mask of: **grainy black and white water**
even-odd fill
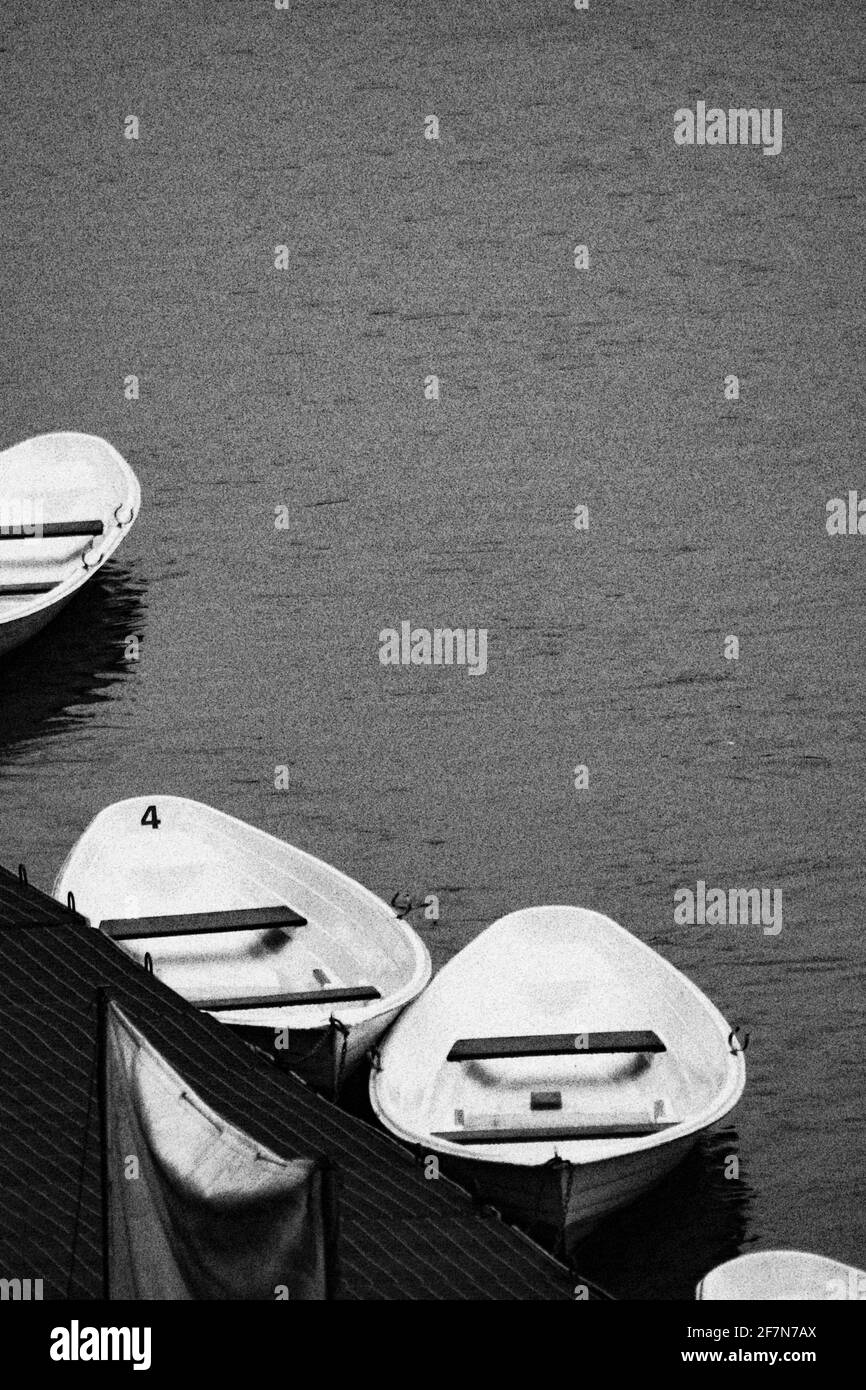
[[[175,4],[4,0],[0,49],[0,399],[3,447],[47,429],[80,429],[109,437],[140,475],[144,511],[116,559],[54,625],[0,670],[0,858],[48,887],[68,848],[100,807],[130,794],[165,791],[205,800],[313,851],[389,898],[398,888],[441,896],[441,923],[425,930],[437,965],[512,907],[573,902],[608,912],[686,971],[749,1036],[747,1094],[728,1122],[669,1183],[614,1219],[585,1249],[581,1268],[621,1295],[685,1299],[711,1264],[754,1246],[793,1245],[865,1265],[864,1160],[864,537],[827,537],[825,502],[865,483],[863,468],[864,17],[849,1],[596,0],[581,14],[563,0],[334,0],[278,11],[265,0]],[[378,632],[401,622],[489,629],[489,672],[380,666]],[[783,151],[675,146],[673,111],[699,101],[783,109]],[[784,930],[673,925],[673,890],[697,883],[782,888]],[[740,375],[740,402],[723,399],[726,374]],[[441,400],[424,401],[424,376],[440,376]],[[590,506],[590,532],[572,526],[576,504]],[[590,271],[573,268],[575,244],[589,245]],[[740,1155],[740,1181],[724,1180],[725,1156]],[[127,634],[143,639],[138,663],[124,659]],[[740,660],[723,659],[725,635],[740,637]],[[140,117],[139,141],[122,138],[127,114]],[[426,115],[440,117],[440,141],[423,138]],[[574,790],[576,764],[589,766],[590,790]],[[124,399],[127,374],[140,377],[140,400]],[[274,790],[276,766],[289,766],[290,790]],[[273,268],[278,244],[289,246],[289,269]]]

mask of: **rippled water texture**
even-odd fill
[[[426,932],[438,965],[504,911],[540,902],[574,902],[608,912],[683,968],[749,1036],[747,1093],[733,1116],[664,1187],[618,1217],[585,1249],[584,1272],[633,1297],[687,1297],[708,1266],[751,1245],[794,1244],[864,1266],[863,575],[866,539],[826,536],[825,501],[865,482],[863,471],[863,18],[849,3],[594,3],[581,15],[562,0],[311,3],[280,13],[264,3],[3,3],[0,63],[0,394],[3,446],[50,428],[81,429],[109,437],[140,475],[145,509],[116,558],[50,629],[0,670],[0,858],[46,886],[86,822],[108,801],[147,791],[189,794],[319,853],[380,892],[439,893],[442,921]],[[673,111],[698,100],[784,109],[783,153],[674,146]],[[489,629],[489,672],[380,666],[378,631],[401,622]],[[784,930],[674,925],[673,890],[697,883],[782,888]],[[723,377],[740,375],[741,401],[724,400]],[[573,529],[576,504],[590,506],[590,532]],[[423,379],[438,374],[442,399],[424,401]],[[590,271],[574,270],[575,244],[590,246]],[[126,635],[142,637],[140,661],[124,659]],[[725,635],[739,635],[740,661],[723,659]],[[128,113],[140,117],[140,140],[121,138]],[[126,374],[140,376],[140,400],[123,399]],[[728,1154],[740,1155],[740,1182],[723,1178]],[[290,790],[274,790],[275,766],[289,766]],[[423,139],[429,113],[440,117],[440,141]],[[576,764],[589,766],[590,789],[574,790]],[[289,246],[289,269],[273,269],[277,244]]]

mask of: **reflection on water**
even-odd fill
[[[135,674],[136,662],[126,658],[126,640],[130,635],[143,636],[144,586],[122,562],[110,560],[43,631],[0,662],[0,753],[8,758],[20,755],[32,740],[61,733],[80,718],[79,708],[103,700],[117,683]]]
[[[741,1168],[737,1177],[725,1178],[731,1156],[738,1156],[739,1138],[735,1128],[727,1127],[705,1134],[688,1158],[656,1187],[639,1200],[604,1222],[573,1253],[573,1262],[581,1273],[621,1299],[694,1299],[696,1284],[710,1269],[738,1254],[744,1245],[754,1193]]]

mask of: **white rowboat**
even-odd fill
[[[71,432],[43,434],[0,452],[0,656],[23,643],[42,629],[110,557],[140,511],[140,487],[131,467],[109,443],[95,436]]]
[[[760,1300],[778,1301],[791,1300],[866,1300],[866,1272],[826,1257],[795,1250],[762,1250],[745,1254],[720,1265],[708,1273],[697,1286],[696,1297],[702,1301],[733,1300],[741,1301]]]
[[[572,1245],[602,1219],[658,1182],[688,1153],[702,1131],[728,1113],[740,1097],[746,1080],[742,1053],[730,1050],[730,1026],[697,987],[654,951],[604,915],[574,907],[550,906],[516,911],[493,924],[446,965],[423,994],[398,1020],[380,1050],[381,1069],[370,1075],[371,1102],[380,1120],[399,1138],[446,1161],[452,1174],[513,1218],[554,1228]]]
[[[429,953],[419,935],[376,895],[319,859],[237,819],[187,798],[152,794],[119,802],[101,811],[74,846],[54,883],[54,895],[65,903],[72,892],[76,909],[142,964],[152,963],[153,973],[176,992],[224,1022],[248,1031],[248,1039],[271,1049],[276,1059],[325,1089],[337,1089],[405,1005],[423,989],[432,974]]]

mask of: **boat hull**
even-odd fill
[[[67,596],[49,606],[38,611],[27,614],[19,618],[0,624],[0,656],[5,654],[22,645],[42,631],[66,606],[74,595],[69,593]]]
[[[447,1159],[447,1171],[456,1181],[499,1209],[505,1217],[535,1232],[545,1230],[569,1251],[587,1237],[604,1218],[634,1201],[659,1183],[688,1156],[700,1136],[691,1134],[659,1148],[608,1159],[595,1164],[572,1164],[562,1161],[532,1167],[514,1164],[493,1164],[471,1160]]]
[[[344,1023],[335,1011],[335,1025],[325,1027],[303,1028],[296,1027],[279,1030],[237,1025],[227,1025],[244,1041],[269,1055],[278,1066],[290,1070],[328,1098],[337,1098],[345,1082],[356,1072],[399,1014],[399,1007],[361,1022]]]

